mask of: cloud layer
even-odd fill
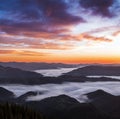
[[[82,102],[88,101],[86,96],[83,94],[85,94],[96,91],[96,90],[100,89],[105,91],[114,95],[120,95],[120,91],[119,91],[120,89],[119,84],[120,86],[120,82],[93,82],[79,83],[75,83],[69,82],[71,83],[64,83],[60,85],[58,84],[54,84],[38,85],[31,86],[21,85],[1,85],[1,87],[3,87],[9,90],[14,92],[16,96],[19,96],[29,91],[36,91],[43,92],[43,94],[41,95],[33,96],[28,98],[28,100],[40,100],[48,97],[62,95],[60,94],[65,94],[75,98],[79,101]]]

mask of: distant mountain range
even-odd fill
[[[79,68],[68,73],[67,73],[63,75],[71,76],[75,76],[73,77],[78,76],[120,76],[120,66],[114,66],[100,65],[94,65],[92,66],[88,66],[81,68]]]
[[[33,63],[35,62],[31,63],[19,62],[0,62],[0,65],[6,67],[18,68],[24,70],[30,71],[44,69],[51,69],[66,68],[71,68],[79,66],[76,64],[69,64],[55,63]]]
[[[46,84],[51,83],[58,84],[66,82],[84,82],[88,81],[92,82],[99,81],[120,81],[120,80],[109,78],[104,77],[98,78],[90,78],[86,77],[87,73],[84,76],[80,74],[79,70],[81,69],[75,70],[74,69],[73,73],[71,72],[61,76],[57,77],[43,77],[41,74],[29,71],[25,71],[20,69],[15,68],[7,67],[0,66],[0,84],[24,84],[29,85],[42,84]],[[74,75],[74,72],[77,72],[77,75]],[[83,69],[85,68],[80,68]]]
[[[16,84],[18,80],[20,82],[18,83],[25,81],[23,82],[28,82],[35,79],[39,79],[43,76],[41,74],[29,71],[25,71],[20,69],[15,68],[7,67],[0,66],[0,83],[10,83],[16,81]]]

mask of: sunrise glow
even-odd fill
[[[99,0],[101,1],[95,0],[86,0],[86,2],[83,0],[36,0],[32,1],[16,0],[3,0],[0,4],[0,61],[5,62],[11,61],[22,62],[51,62],[74,63],[108,63],[106,64],[115,63],[120,63],[120,14],[119,16],[120,10],[120,5],[119,0]]]

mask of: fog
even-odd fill
[[[37,72],[37,73],[41,73],[43,76],[57,77],[63,74],[63,73],[67,73],[73,70],[78,69],[78,68],[58,68],[58,69],[44,69],[44,70],[35,70],[35,72]],[[83,66],[81,66],[82,68]],[[80,67],[79,68],[80,68]]]
[[[120,95],[120,82],[92,82],[78,83],[74,83],[70,82],[72,83],[55,84],[38,85],[32,85],[34,86],[30,85],[0,85],[0,86],[5,88],[13,92],[14,92],[17,97],[29,91],[38,91],[43,92],[43,94],[35,96],[32,96],[27,99],[28,100],[39,100],[43,99],[47,97],[56,96],[63,94],[65,94],[72,97],[76,98],[78,101],[83,102],[88,100],[86,96],[83,94],[86,94],[90,92],[96,91],[97,89],[101,89],[114,95]]]
[[[120,81],[120,76],[106,76],[103,75],[99,76],[86,76],[89,78],[99,78],[104,77],[108,78],[119,79]]]
[[[41,73],[45,78],[46,76],[53,77],[57,77],[65,73],[67,73],[76,69],[78,69],[78,67],[76,68],[63,68],[55,69],[51,69],[37,70],[33,71],[39,73]],[[119,79],[120,81],[120,76],[108,76],[100,75],[102,76],[98,75],[100,76],[95,75],[93,76],[86,76],[89,78],[93,78],[91,77],[96,78],[105,77],[110,78]],[[84,66],[79,66],[79,68],[86,67]]]

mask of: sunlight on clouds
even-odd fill
[[[28,1],[30,0],[24,1],[25,0],[20,1],[12,0],[11,2],[6,0],[6,1],[2,0],[0,4],[1,9],[0,10],[0,57],[1,57],[0,61],[20,61],[53,62],[76,63],[90,63],[88,62],[101,63],[107,62],[116,63],[120,63],[120,48],[119,46],[120,42],[119,37],[120,39],[120,7],[119,0],[105,1],[95,0],[95,2],[90,2],[93,0],[87,0],[87,2],[84,0],[40,0]],[[25,6],[22,5],[25,4]],[[101,5],[104,4],[104,6]]]

